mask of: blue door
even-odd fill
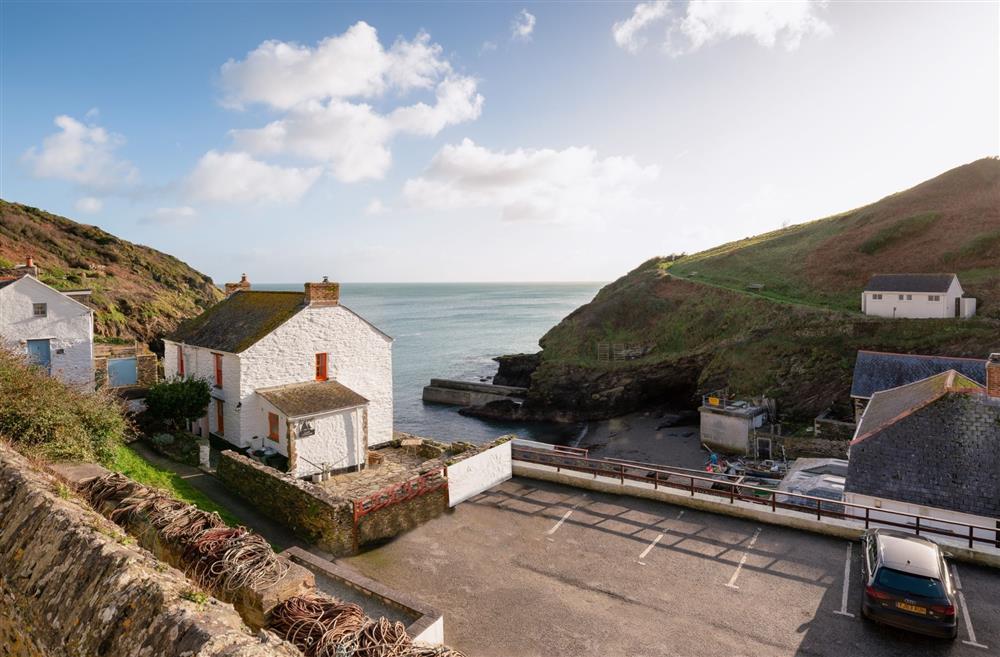
[[[42,339],[38,340],[27,340],[27,353],[30,362],[38,366],[43,368],[46,372],[50,371],[51,362],[50,339]]]
[[[137,381],[137,362],[135,357],[127,358],[109,359],[108,364],[109,385],[112,387],[118,387],[136,385]]]

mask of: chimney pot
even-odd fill
[[[1000,353],[992,353],[989,357],[986,364],[986,391],[988,396],[993,398],[1000,399]]]
[[[241,276],[241,280],[237,283],[225,283],[225,293],[227,297],[238,291],[251,289],[251,285],[247,278],[247,276],[244,272]]]
[[[339,283],[331,282],[324,275],[323,282],[317,283],[306,282],[305,287],[306,304],[313,306],[335,306],[339,304],[339,295],[340,287]]]
[[[27,255],[26,260],[25,266],[28,267],[32,267],[34,266],[34,262],[33,257],[32,255]]]

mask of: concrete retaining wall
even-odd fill
[[[0,653],[17,657],[78,657],[85,654],[107,657],[294,657],[301,653],[267,632],[261,638],[249,632],[232,606],[211,598],[201,606],[182,597],[193,588],[184,576],[131,543],[119,528],[88,508],[52,476],[35,470],[24,458],[0,444]]]
[[[500,400],[523,398],[527,392],[525,388],[440,379],[432,379],[429,385],[423,389],[423,401],[428,402],[464,406],[477,406]]]
[[[685,490],[662,488],[654,489],[653,484],[627,480],[623,484],[614,479],[596,478],[591,474],[564,470],[557,472],[554,467],[514,460],[513,475],[558,483],[611,494],[627,495],[660,501],[712,513],[718,513],[769,524],[783,526],[856,541],[865,531],[863,523],[833,518],[817,519],[801,512],[780,508],[773,511],[768,507],[738,500],[732,503],[720,497],[696,491],[693,495]],[[946,537],[932,536],[934,540],[944,546],[955,558],[966,562],[1000,568],[1000,549],[980,546],[973,550]]]
[[[512,477],[512,442],[508,441],[476,453],[469,457],[451,464],[447,466],[448,490],[448,505],[452,507]]]

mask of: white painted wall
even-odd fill
[[[890,511],[926,516],[961,523],[995,528],[991,530],[974,530],[974,536],[993,541],[997,540],[997,533],[1000,529],[1000,520],[991,518],[931,507],[851,492],[844,492],[844,502],[881,508]],[[961,528],[951,524],[935,522],[931,520],[921,520],[921,527],[932,527],[967,535]],[[889,513],[882,513],[871,511],[868,517],[873,520],[888,520],[892,522],[904,522],[905,518]],[[864,519],[864,511],[846,507],[847,513]],[[941,534],[928,533],[927,536],[933,540],[940,540]],[[911,530],[915,530],[915,521],[910,521]]]
[[[866,315],[893,318],[955,318],[955,300],[962,297],[963,290],[956,276],[946,293],[938,295],[924,293],[889,291],[874,292],[866,291],[862,293],[862,310]],[[940,301],[930,301],[931,296],[940,296]],[[975,306],[973,301],[972,308],[973,315]],[[881,299],[874,298],[881,294]]]
[[[507,441],[447,467],[449,506],[454,506],[512,477],[512,441]]]
[[[20,353],[27,353],[27,340],[50,339],[52,376],[86,391],[93,391],[95,386],[93,362],[93,311],[86,306],[68,297],[30,276],[26,276],[0,290],[0,338],[6,347]],[[33,317],[33,303],[47,303],[47,317]]]
[[[739,454],[744,454],[748,453],[752,421],[759,428],[763,420],[763,414],[752,417],[724,414],[706,410],[700,412],[700,440],[714,449]]]
[[[177,349],[183,349],[185,360],[185,376],[189,378],[202,378],[210,384],[212,398],[205,419],[209,431],[219,434],[216,417],[215,399],[220,399],[224,402],[223,413],[224,434],[221,436],[237,447],[245,447],[250,444],[241,429],[241,412],[236,408],[240,401],[241,378],[240,359],[239,355],[210,350],[200,347],[178,344],[165,339],[164,359],[163,363],[165,379],[169,380],[177,376]],[[221,389],[214,387],[215,377],[215,365],[214,357],[216,353],[222,354],[223,385]]]
[[[392,369],[391,339],[343,306],[305,308],[241,354],[242,368],[239,397],[244,400],[244,413],[249,412],[248,398],[260,388],[315,380],[315,353],[328,352],[328,377],[341,383],[369,400],[368,421],[368,446],[373,447],[391,441],[393,424]]]

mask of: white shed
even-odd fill
[[[930,274],[877,274],[871,277],[862,294],[862,313],[872,316],[895,318],[967,318],[975,315],[976,299],[965,296],[957,275],[952,273]]]

